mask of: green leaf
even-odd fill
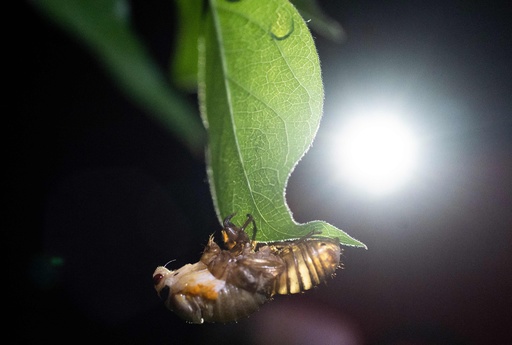
[[[323,220],[298,225],[293,219],[285,200],[285,187],[292,170],[311,144],[319,126],[323,104],[323,90],[319,62],[314,43],[305,22],[288,0],[242,1],[210,0],[210,13],[205,24],[203,41],[200,46],[199,83],[202,114],[209,133],[208,168],[211,189],[219,220],[236,211],[235,223],[241,224],[248,212],[254,216],[258,227],[257,240],[264,242],[298,238],[314,230],[322,230],[322,235],[339,239],[342,244],[362,247],[366,246]]]
[[[176,43],[171,62],[171,75],[174,83],[180,88],[189,91],[197,92],[198,56],[198,41],[201,25],[203,0],[175,0],[177,8],[177,14],[176,18],[178,25]]]
[[[129,24],[129,4],[123,0],[53,0],[35,1],[30,2],[39,10],[71,33],[83,40],[87,45],[97,56],[125,92],[135,101],[147,109],[151,115],[173,133],[194,153],[202,152],[204,143],[204,130],[196,113],[168,84],[164,77],[164,73],[160,71],[144,47],[132,31]]]

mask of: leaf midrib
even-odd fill
[[[234,119],[234,114],[231,96],[231,89],[229,86],[229,79],[227,76],[227,64],[226,57],[220,23],[217,11],[219,7],[214,5],[215,0],[211,0],[210,5],[215,8],[212,12],[215,34],[219,48],[219,60],[220,58],[223,74],[223,81],[225,86],[225,90],[229,111],[230,120],[236,147],[237,153],[243,172],[246,184],[250,192],[251,199],[261,217],[261,213],[257,206],[253,196],[252,187],[248,178],[243,158],[241,154],[240,147],[236,133],[236,125]],[[232,198],[232,209],[235,211],[234,201]]]

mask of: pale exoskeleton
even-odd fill
[[[203,262],[198,262],[194,264],[187,264],[176,270],[172,271],[162,266],[157,267],[153,275],[156,290],[161,297],[165,299],[165,305],[183,319],[191,323],[216,322],[227,322],[236,320],[249,315],[258,309],[268,298],[268,294],[251,292],[214,277]]]

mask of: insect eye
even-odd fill
[[[155,274],[153,277],[153,281],[155,286],[159,284],[163,277],[163,275],[161,274]]]

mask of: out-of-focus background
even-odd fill
[[[7,53],[13,55],[15,105],[7,109],[8,129],[8,204],[5,208],[9,280],[15,297],[5,296],[14,308],[9,316],[19,343],[68,343],[72,339],[123,344],[483,344],[512,344],[512,150],[512,47],[511,10],[506,2],[448,1],[358,1],[319,1],[324,11],[342,24],[347,36],[343,44],[334,43],[314,33],[322,65],[325,89],[325,115],[315,143],[290,178],[286,199],[298,222],[321,219],[336,225],[366,244],[369,250],[346,248],[342,257],[345,267],[326,285],[297,296],[278,296],[251,317],[232,324],[188,325],[164,307],[153,289],[151,276],[155,267],[173,259],[172,268],[197,261],[209,235],[220,228],[215,217],[202,157],[194,157],[168,132],[153,121],[119,89],[88,49],[25,3],[12,30],[16,43]],[[347,168],[366,164],[351,159],[341,138],[375,138],[372,130],[349,132],[355,119],[393,119],[401,130],[389,131],[388,137],[405,138],[394,146],[404,149],[397,161],[407,165],[384,176],[367,176]],[[163,70],[167,68],[173,47],[175,24],[173,1],[131,1],[131,16],[135,29]],[[375,142],[364,151],[395,160]],[[196,107],[196,95],[188,95],[188,102]],[[379,164],[366,170],[380,172]],[[384,123],[378,132],[387,132]]]

